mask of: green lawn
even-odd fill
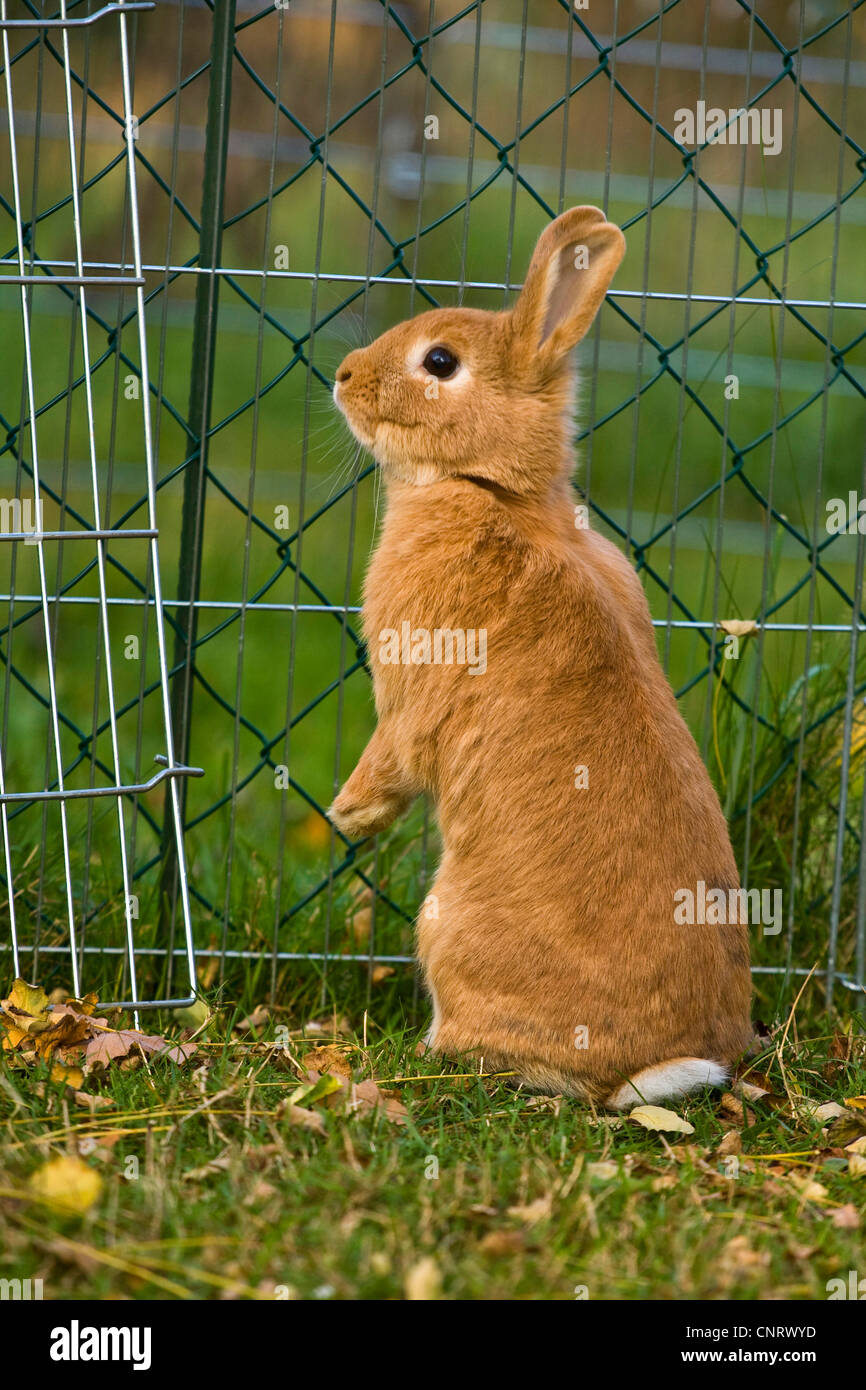
[[[158,1059],[90,1081],[78,1096],[34,1072],[4,1067],[0,1079],[0,1198],[4,1215],[3,1278],[42,1278],[45,1298],[445,1299],[826,1299],[828,1281],[858,1266],[863,1251],[865,1140],[866,1110],[846,1105],[843,1119],[813,1113],[815,1107],[866,1093],[866,1043],[862,1031],[831,1033],[827,1020],[778,1027],[752,1063],[751,1092],[708,1094],[673,1107],[693,1132],[649,1132],[634,1121],[592,1112],[576,1102],[513,1091],[504,1080],[415,1057],[418,1030],[403,1028],[387,987],[367,1013],[304,1035],[287,1010],[260,1021],[259,1042],[217,1020],[200,1040],[199,1054],[182,1069]],[[380,1104],[372,1105],[361,1086],[354,1114],[298,1092],[310,1064],[343,1068],[380,1086]],[[60,1156],[87,1165],[78,1214],[65,1214],[39,1196],[30,1179]],[[801,1006],[804,1016],[817,991],[810,985]],[[87,1096],[98,1096],[100,1108],[89,1114]]]

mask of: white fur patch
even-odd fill
[[[679,1098],[695,1090],[708,1086],[718,1087],[724,1085],[728,1078],[728,1070],[717,1062],[695,1058],[677,1058],[642,1070],[612,1093],[604,1103],[611,1109],[622,1109],[642,1103],[652,1104],[661,1100]]]
[[[435,1039],[440,1027],[441,1016],[438,1001],[435,990],[432,986],[429,986],[433,1007],[433,1019],[424,1040],[425,1046],[432,1049],[435,1045]]]

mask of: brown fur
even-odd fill
[[[748,1044],[750,984],[746,927],[676,925],[673,894],[703,879],[708,886],[735,887],[739,878],[720,805],[658,659],[647,602],[635,572],[615,545],[575,524],[570,437],[573,373],[568,352],[589,328],[625,249],[622,234],[595,208],[575,208],[550,223],[538,243],[522,294],[512,312],[437,309],[393,329],[344,359],[334,394],[352,429],[380,463],[387,487],[387,516],[365,585],[364,616],[378,715],[377,730],[329,814],[351,839],[382,831],[424,791],[434,800],[444,845],[439,872],[418,924],[418,952],[435,1005],[430,1043],[438,1052],[482,1054],[487,1067],[517,1071],[529,1085],[601,1100],[623,1080],[666,1059],[697,1057],[727,1064]],[[380,632],[409,621],[413,629],[487,629],[487,672],[472,675],[466,665],[384,665],[379,659]],[[419,363],[433,344],[445,344],[465,366],[430,399],[430,376]],[[575,766],[588,767],[589,788],[575,789]],[[576,245],[589,248],[589,268],[575,268]],[[587,1047],[575,1047],[575,1029],[587,1028]]]

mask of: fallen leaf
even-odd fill
[[[78,1151],[82,1158],[92,1154],[98,1158],[106,1158],[114,1147],[124,1136],[122,1131],[98,1131],[94,1133],[78,1135],[77,1144]]]
[[[745,1120],[743,1102],[732,1092],[724,1092],[720,1099],[718,1111],[719,1116],[727,1119],[738,1125],[742,1126]]]
[[[4,1047],[16,1047],[28,1035],[35,1036],[51,1024],[48,997],[41,988],[30,985],[18,977],[14,982],[8,998],[0,1001],[0,1020],[5,1034]]]
[[[321,1073],[329,1072],[341,1075],[348,1079],[352,1077],[352,1068],[345,1047],[331,1044],[317,1047],[308,1052],[304,1059],[305,1065]]]
[[[277,1189],[270,1183],[263,1179],[258,1179],[244,1200],[244,1205],[249,1206],[259,1201],[266,1201],[277,1194]]]
[[[200,998],[196,998],[191,1005],[181,1007],[172,1011],[174,1018],[183,1028],[187,1028],[194,1032],[203,1027],[210,1016],[211,1012],[206,1002]]]
[[[720,1260],[723,1271],[729,1275],[764,1268],[769,1265],[771,1257],[770,1252],[766,1250],[756,1251],[749,1243],[747,1237],[740,1235],[729,1240],[721,1251]]]
[[[78,999],[68,995],[62,999],[56,999],[55,995],[60,991],[55,991],[51,998],[51,1003],[65,1005],[72,1011],[91,1017],[95,1011],[98,1001],[97,993],[91,992]]]
[[[72,1096],[75,1105],[83,1109],[88,1109],[92,1112],[102,1109],[114,1107],[115,1101],[109,1097],[90,1093],[75,1089]]]
[[[818,1204],[822,1204],[829,1200],[829,1194],[827,1189],[824,1185],[796,1172],[788,1172],[786,1175],[790,1183],[797,1187],[805,1200]]]
[[[503,1257],[520,1253],[524,1250],[526,1242],[524,1233],[519,1230],[503,1230],[491,1232],[484,1236],[478,1245],[478,1250],[483,1254],[493,1257]]]
[[[0,1001],[0,1006],[4,1011],[17,1012],[26,1015],[37,1016],[47,1011],[49,1007],[49,998],[41,987],[29,984],[20,978],[15,978],[8,998]]]
[[[339,1077],[330,1073],[320,1075],[316,1070],[309,1070],[307,1074],[307,1080],[299,1085],[286,1099],[289,1105],[300,1106],[309,1106],[341,1090],[341,1081]]]
[[[866,1111],[866,1096],[862,1095],[853,1097],[845,1098],[845,1105],[855,1110],[862,1111]]]
[[[59,1049],[73,1047],[85,1042],[93,1036],[93,1021],[86,1016],[77,1014],[66,1005],[56,1006],[50,1017],[52,1021],[49,1026],[39,1031],[34,1040],[37,1053],[41,1056],[48,1058]]]
[[[390,1121],[400,1124],[405,1123],[406,1107],[398,1097],[382,1092],[374,1080],[370,1079],[355,1083],[341,1074],[328,1073],[324,1079],[330,1084],[325,1102],[329,1108],[350,1113],[378,1110]],[[307,1073],[311,1080],[318,1079],[318,1073],[312,1070]]]
[[[264,1030],[270,1019],[270,1010],[265,1004],[260,1004],[246,1017],[235,1025],[237,1031],[258,1033]]]
[[[3,1030],[2,1046],[4,1050],[12,1050],[18,1048],[22,1042],[28,1038],[28,1032],[13,1023],[10,1017],[4,1014],[0,1018],[0,1024]]]
[[[146,1035],[135,1030],[105,1030],[90,1039],[85,1054],[86,1069],[91,1070],[96,1067],[107,1067],[113,1059],[125,1058],[131,1053],[138,1057],[137,1049],[156,1055],[162,1055],[178,1063],[185,1061],[197,1051],[196,1045],[189,1043],[170,1045],[163,1037],[156,1035]]]
[[[64,1084],[75,1089],[79,1088],[83,1085],[84,1077],[82,1069],[77,1066],[68,1065],[54,1061],[51,1067],[50,1078],[52,1082]]]
[[[838,1208],[830,1214],[831,1223],[841,1229],[858,1229],[860,1224],[860,1214],[854,1204],[848,1203]]]
[[[647,1130],[689,1134],[694,1133],[694,1127],[674,1112],[661,1107],[650,1105],[641,1105],[632,1110],[629,1114],[628,1118],[638,1123]]]
[[[846,1110],[844,1114],[833,1121],[828,1130],[827,1137],[831,1146],[844,1147],[861,1136],[866,1134],[866,1114],[853,1110]]]
[[[848,1175],[852,1178],[861,1178],[866,1176],[866,1158],[859,1153],[855,1152],[849,1154],[848,1163]]]
[[[799,1243],[795,1241],[789,1241],[787,1245],[787,1252],[795,1259],[801,1261],[809,1261],[815,1252],[815,1247]]]
[[[507,1214],[521,1221],[531,1225],[548,1218],[551,1214],[552,1202],[550,1197],[540,1198],[529,1204],[512,1206],[507,1209]]]
[[[405,1298],[409,1301],[434,1301],[440,1298],[442,1289],[442,1280],[439,1268],[432,1256],[426,1256],[413,1265],[407,1273],[404,1284]]]
[[[335,1038],[341,1035],[349,1035],[353,1032],[351,1026],[346,1018],[337,1016],[326,1019],[307,1021],[302,1030],[302,1034],[315,1036],[328,1035]]]
[[[181,1175],[184,1180],[191,1181],[200,1181],[213,1174],[228,1171],[231,1166],[232,1160],[230,1155],[227,1151],[203,1165],[186,1171]]]
[[[371,973],[371,984],[374,986],[380,984],[395,973],[395,967],[385,964],[379,964],[374,967]]]
[[[679,1176],[673,1172],[655,1177],[651,1183],[651,1191],[658,1192],[672,1188],[677,1186],[679,1182]]]
[[[551,1112],[555,1117],[559,1116],[564,1098],[562,1094],[555,1095],[536,1095],[529,1098],[526,1102],[525,1109]]]
[[[822,1076],[825,1081],[833,1081],[839,1072],[843,1071],[851,1058],[852,1044],[853,1040],[851,1034],[835,1033],[832,1038],[828,1051],[830,1060],[822,1068]]]
[[[319,1134],[324,1135],[326,1131],[325,1121],[320,1111],[311,1110],[289,1103],[283,1108],[278,1108],[278,1117],[286,1119],[290,1125],[309,1129]]]
[[[619,1177],[619,1168],[616,1162],[608,1160],[587,1163],[586,1171],[591,1178],[603,1181],[609,1181]]]
[[[381,1110],[389,1121],[399,1124],[404,1124],[408,1109],[397,1097],[388,1095],[380,1090],[374,1080],[366,1080],[352,1085],[351,1108],[358,1109],[372,1108]]]
[[[750,1101],[757,1101],[771,1094],[771,1092],[763,1087],[750,1083],[742,1081],[737,1081],[734,1087],[736,1094]]]
[[[724,1134],[716,1149],[716,1155],[720,1157],[726,1157],[730,1155],[740,1155],[742,1152],[742,1140],[738,1130],[730,1130]]]
[[[812,1118],[819,1120],[823,1123],[836,1118],[846,1113],[843,1106],[835,1102],[829,1102],[817,1105],[812,1102],[804,1102],[797,1106],[798,1111],[802,1110]]]
[[[59,1213],[82,1215],[98,1200],[102,1189],[102,1178],[92,1167],[78,1157],[65,1155],[48,1161],[29,1178],[28,1187],[38,1200]]]

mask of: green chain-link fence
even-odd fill
[[[44,27],[9,29],[14,96],[5,118],[27,176],[23,238],[30,273],[51,283],[29,291],[44,466],[40,486],[62,529],[95,524],[81,503],[76,458],[89,423],[97,425],[107,513],[116,532],[142,527],[139,310],[131,295],[133,226],[119,196],[130,148],[136,164],[153,416],[176,759],[206,774],[181,786],[200,978],[207,984],[264,959],[271,990],[297,960],[366,962],[369,975],[411,959],[411,927],[436,843],[423,812],[382,843],[353,849],[329,828],[322,811],[369,733],[372,715],[358,622],[359,586],[379,507],[373,467],[353,452],[329,409],[332,372],[346,348],[421,307],[457,301],[497,306],[510,301],[541,225],[570,202],[598,202],[625,228],[630,251],[590,341],[583,346],[579,482],[596,523],[620,539],[643,575],[668,667],[727,807],[744,881],[785,890],[785,930],[755,942],[759,971],[820,970],[854,990],[864,984],[862,629],[863,534],[827,521],[864,494],[864,199],[862,4],[567,4],[563,0],[269,5],[168,3],[53,9],[4,2],[2,20],[41,18]],[[16,894],[43,948],[65,948],[54,902],[70,872],[89,950],[119,953],[116,873],[91,804],[66,870],[25,805],[9,813],[14,853],[27,868]],[[74,564],[77,552],[57,562],[53,604],[67,785],[114,778],[105,757],[104,674],[87,643],[97,602],[92,565]],[[9,619],[0,636],[6,679],[4,750],[10,782],[32,787],[34,763],[53,786],[42,725],[53,705],[26,633],[39,616],[21,553],[8,574]],[[142,897],[135,941],[154,994],[172,990],[179,874],[169,819],[155,794],[133,794],[132,869]],[[113,539],[108,548],[112,641],[142,640],[115,680],[130,780],[137,780],[160,689],[146,658],[153,606],[152,574]],[[12,281],[3,292],[0,465],[20,483],[33,474]],[[67,137],[60,86],[68,69],[73,94],[87,282],[88,369],[64,337],[79,309],[69,248],[72,195],[58,150]],[[677,122],[702,104],[723,108],[730,139],[683,138]],[[15,270],[15,211],[4,168],[0,212],[2,272]],[[128,13],[132,111],[123,107],[116,11]],[[732,139],[739,109],[769,113],[764,138],[750,146]],[[62,47],[52,20],[93,16]]]

